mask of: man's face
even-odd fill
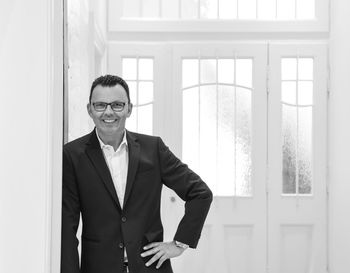
[[[132,111],[132,104],[129,104],[126,92],[124,88],[120,84],[112,87],[104,87],[99,85],[94,88],[91,99],[91,103],[88,104],[87,107],[88,112],[94,123],[100,135],[111,136],[115,135],[124,131],[125,127],[126,118],[130,116]],[[95,110],[93,104],[98,102],[102,102],[106,103],[119,102],[125,103],[124,109],[122,111],[118,112],[112,110],[111,105],[108,105],[105,111],[100,112]]]

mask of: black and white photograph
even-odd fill
[[[0,273],[293,273],[350,273],[350,167],[350,122],[350,0],[0,0],[0,144]]]

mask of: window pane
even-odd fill
[[[137,132],[137,107],[133,107],[132,113],[130,117],[126,119],[126,128],[131,131],[136,132]]]
[[[283,169],[282,173],[283,181],[283,194],[296,194],[296,134],[297,130],[296,115],[296,107],[286,105],[282,105],[282,135],[283,139],[282,146],[282,155]]]
[[[216,90],[216,86],[202,86],[200,89],[200,137],[199,135],[200,143],[200,174],[210,187],[216,190],[216,161],[216,144],[217,142],[216,137],[217,115]]]
[[[237,17],[237,0],[220,0],[219,3],[219,15],[220,19],[236,19]]]
[[[176,1],[172,0],[162,0],[162,17],[165,18],[179,18],[179,6],[178,1],[181,1],[179,0]]]
[[[208,84],[200,86],[198,97],[197,88],[188,89],[183,91],[183,158],[185,162],[189,160],[194,167],[199,169],[199,173],[210,186],[216,196],[252,196],[251,169],[251,89],[216,84],[216,73],[218,73],[220,82],[234,84],[234,59],[202,59],[200,64],[201,72],[201,83]],[[252,59],[239,59],[240,63],[236,69],[241,69],[238,75],[242,84],[252,86]],[[183,70],[186,64],[183,59]],[[218,71],[216,71],[216,63],[218,63]],[[186,79],[184,73],[182,79]]]
[[[139,80],[153,80],[153,59],[140,58],[139,61]]]
[[[149,103],[153,101],[153,82],[139,82],[139,97],[138,104],[142,104]]]
[[[314,19],[315,17],[315,0],[297,0],[297,19]]]
[[[180,0],[181,2],[181,18],[186,19],[198,19],[198,8],[199,0]]]
[[[302,82],[298,82],[298,104],[301,105],[309,105],[313,104],[313,82],[311,81],[300,81]]]
[[[291,104],[295,105],[296,103],[296,82],[294,81],[286,81],[282,82],[282,102]]]
[[[199,87],[188,89],[183,91],[183,140],[182,157],[184,161],[188,164],[190,168],[199,173],[199,110]]]
[[[127,81],[127,83],[129,87],[129,92],[131,103],[136,104],[137,104],[137,85],[136,81]]]
[[[277,18],[286,20],[287,19],[295,19],[295,0],[277,0]]]
[[[123,58],[122,61],[122,70],[123,78],[126,80],[136,80],[137,78],[137,59],[135,58]]]
[[[312,107],[304,107],[299,109],[299,120],[298,151],[298,155],[299,183],[299,193],[304,194],[311,194],[312,169],[311,165],[312,153]]]
[[[236,195],[241,196],[252,196],[251,173],[251,91],[243,88],[236,88],[236,98],[237,100],[236,105],[237,109],[236,114]]]
[[[256,19],[256,0],[238,0],[238,18],[241,19]]]
[[[158,18],[159,16],[159,0],[142,0],[142,3],[143,17],[150,18]],[[124,2],[126,2],[125,0]]]
[[[218,101],[219,108],[218,111],[218,186],[217,191],[218,195],[223,196],[234,196],[235,180],[235,140],[234,142],[235,136],[235,88],[228,86],[219,86]]]
[[[123,3],[123,17],[140,17],[140,1],[143,1],[141,0],[130,0],[126,1],[124,0]]]
[[[198,64],[198,60],[196,59],[184,59],[182,62],[182,87],[185,88],[193,85],[197,85],[199,84],[198,79],[199,81],[199,74],[198,76],[199,71]]]
[[[241,86],[248,87],[252,88],[252,59],[237,59],[236,62],[236,84]]]
[[[276,0],[258,0],[258,19],[275,19],[276,17]]]
[[[312,144],[312,106],[304,107],[308,105],[312,105],[313,101],[313,80],[302,80],[298,79],[298,81],[282,81],[282,102],[289,102],[293,104],[297,101],[297,106],[282,105],[282,111],[283,159],[283,193],[288,194],[307,194],[311,193],[312,171],[311,164],[312,154],[311,150]],[[281,60],[282,70],[282,78],[294,78],[296,75],[293,70],[298,71],[298,77],[312,79],[313,69],[313,58],[285,58]],[[297,99],[295,97],[295,84],[297,84]],[[297,59],[298,61],[298,69],[295,69]]]
[[[298,79],[301,80],[313,80],[313,59],[311,58],[299,58],[298,61]]]
[[[149,105],[137,107],[138,109],[138,132],[141,133],[148,134],[152,134],[153,132],[153,105],[151,104]]]
[[[271,20],[275,19],[284,20],[309,20],[315,18],[315,0],[174,0],[123,0],[123,17],[144,18],[185,19],[228,19]],[[181,9],[179,14],[179,8]]]
[[[218,18],[217,13],[218,10],[217,3],[218,0],[200,0],[200,8],[201,18],[209,18],[214,19]]]
[[[232,59],[219,59],[218,62],[218,81],[219,83],[223,83],[234,84],[234,60]]]
[[[282,66],[281,68],[282,80],[296,80],[297,78],[297,63],[296,58],[282,58]]]
[[[201,83],[216,83],[216,60],[214,59],[205,59],[200,61],[201,66],[200,67],[201,76],[200,77]]]

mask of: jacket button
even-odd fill
[[[124,222],[125,223],[127,219],[126,218],[124,215],[121,219],[123,223]]]
[[[124,247],[124,244],[123,243],[119,243],[119,248],[123,249],[122,248]]]

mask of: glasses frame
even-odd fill
[[[93,102],[92,104],[93,106],[95,111],[98,112],[103,112],[107,110],[107,109],[109,105],[111,109],[115,112],[120,112],[124,110],[126,104],[127,104],[126,102],[114,101],[110,103],[102,102]],[[118,103],[123,105],[122,109],[118,110],[113,109],[112,104],[116,104],[114,103]],[[102,110],[97,110],[95,104],[97,104],[98,103],[103,103],[105,106],[106,107]]]

